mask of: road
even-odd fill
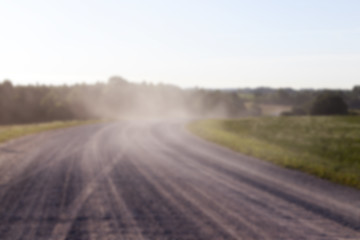
[[[25,137],[0,145],[0,239],[54,239],[58,240],[73,239],[204,239],[208,240],[235,239],[360,239],[360,191],[338,185],[295,171],[278,167],[260,160],[239,154],[200,139],[187,132],[182,121],[160,121],[103,123],[53,131]]]

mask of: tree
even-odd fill
[[[310,114],[313,115],[344,115],[348,113],[348,107],[341,95],[334,93],[329,92],[318,95],[317,97],[310,108]]]

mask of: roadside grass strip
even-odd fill
[[[93,123],[98,122],[93,120],[89,120],[87,121],[58,121],[43,123],[30,124],[10,125],[0,125],[0,143],[2,143],[9,140],[27,135],[28,135],[45,131],[63,128]]]
[[[203,138],[242,153],[274,163],[288,168],[300,170],[334,182],[358,188],[360,188],[360,117],[356,116],[350,116],[346,117],[276,117],[250,118],[235,120],[200,120],[190,123],[188,127],[190,131]]]

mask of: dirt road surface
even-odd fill
[[[360,239],[360,191],[330,183],[296,171],[281,168],[259,160],[239,154],[199,139],[186,131],[182,122],[170,121],[148,121],[144,122],[121,122],[82,126],[63,130],[59,130],[26,137],[0,145],[0,239],[16,240],[21,239],[54,239],[58,240],[75,239],[202,239],[206,240],[237,239],[327,239]]]

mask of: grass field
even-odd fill
[[[298,169],[317,176],[326,179],[339,183],[360,188],[360,116],[348,116],[346,117],[278,117],[250,118],[238,120],[202,120],[193,122],[188,126],[191,131],[200,136],[206,139],[228,147],[234,150],[290,168],[294,169]]]
[[[0,126],[0,143],[19,137],[27,135],[44,131],[62,128],[92,123],[96,121],[55,121],[53,122],[34,124],[10,125]]]

